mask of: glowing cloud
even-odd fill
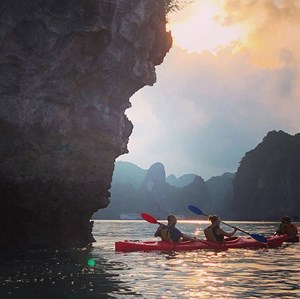
[[[179,46],[189,52],[199,52],[208,51],[215,53],[221,48],[228,46],[234,41],[236,41],[240,38],[241,30],[238,26],[223,26],[217,21],[224,14],[223,7],[213,1],[195,1],[191,6],[187,12],[183,12],[183,17],[179,20],[174,17],[174,21],[171,17],[169,26],[174,40],[174,44]]]
[[[247,34],[243,35],[240,41],[240,45],[239,50],[245,50],[250,52],[254,62],[258,65],[265,68],[280,68],[287,64],[287,57],[289,61],[293,60],[298,64],[300,61],[300,37],[298,33],[300,30],[300,0],[276,0],[254,1],[239,1],[225,0],[223,7],[226,14],[221,21],[223,25],[231,26],[239,24],[247,28]]]
[[[240,160],[246,152],[255,147],[270,130],[283,130],[291,134],[300,133],[300,120],[299,116],[300,100],[300,0],[194,0],[193,4],[188,6],[183,10],[169,17],[169,24],[174,40],[174,46],[161,66],[157,67],[157,82],[154,87],[141,89],[131,100],[133,107],[127,111],[134,125],[134,129],[129,144],[129,154],[119,158],[128,161],[146,169],[159,160],[164,164],[168,174],[173,173],[179,176],[186,173],[196,173],[207,179],[214,175],[219,175],[226,171],[235,172]]]

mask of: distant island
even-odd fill
[[[242,159],[233,182],[233,200],[232,205],[235,211],[234,218],[240,220],[250,220],[254,219],[261,220],[278,220],[285,214],[290,215],[294,220],[298,220],[300,215],[300,134],[290,135],[282,131],[271,131],[264,137],[262,142],[254,149],[246,153]]]
[[[178,178],[173,174],[166,177],[164,165],[159,162],[155,163],[147,170],[141,168],[129,162],[119,161],[115,163],[115,168],[112,181],[111,194],[111,203],[106,209],[100,210],[94,214],[94,219],[140,219],[138,215],[142,212],[152,213],[156,218],[166,218],[168,214],[175,214],[181,218],[193,218],[196,216],[190,212],[187,207],[191,204],[201,207],[208,213],[215,213],[215,211],[220,211],[219,207],[220,203],[224,202],[228,196],[232,196],[232,181],[234,177],[234,173],[226,173],[220,176],[204,181],[199,175],[193,174],[186,174]]]
[[[195,205],[208,214],[219,214],[223,219],[242,220],[279,220],[283,214],[288,214],[297,221],[300,214],[300,134],[292,136],[282,131],[271,131],[264,137],[262,142],[253,149],[245,154],[236,173],[225,173],[219,176],[214,176],[205,182],[199,174],[186,174],[178,178],[173,174],[166,177],[164,165],[158,161],[148,169],[143,169],[129,162],[116,161],[112,182],[110,204],[106,209],[100,210],[94,214],[94,219],[138,219],[141,212],[147,212],[158,218],[164,218],[171,213],[187,219],[196,217],[187,209],[188,205]]]

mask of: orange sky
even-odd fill
[[[134,95],[131,100],[133,107],[126,112],[135,127],[129,143],[129,154],[121,156],[119,160],[128,161],[146,169],[156,162],[161,162],[165,165],[167,174],[182,175],[186,173],[196,173],[206,179],[227,171],[235,172],[241,159],[246,152],[254,148],[270,130],[281,129],[291,134],[300,132],[299,108],[300,104],[299,76],[300,46],[300,0],[198,0],[179,13],[169,15],[169,27],[173,33],[174,43],[173,47],[167,55],[163,64],[157,68],[157,83],[152,87],[144,88]]]

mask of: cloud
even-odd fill
[[[227,0],[223,3],[223,8],[227,15],[219,17],[218,21],[224,26],[232,26],[236,24],[243,25],[246,31],[244,38],[240,41],[239,50],[246,50],[250,51],[253,61],[259,65],[264,67],[275,68],[279,68],[287,62],[282,57],[287,51],[299,65],[300,59],[300,35],[296,33],[300,30],[300,0],[269,0],[259,1],[251,0],[247,1]]]
[[[254,148],[270,130],[283,130],[293,135],[300,131],[300,120],[299,116],[300,100],[299,68],[300,62],[299,36],[300,1],[243,1],[224,1],[227,14],[225,19],[217,20],[227,26],[236,22],[248,24],[247,38],[224,49],[220,49],[216,56],[208,52],[190,54],[186,51],[177,47],[173,47],[162,65],[157,68],[157,83],[152,87],[143,88],[131,98],[132,108],[126,112],[135,126],[129,144],[129,154],[120,157],[119,159],[132,162],[144,168],[149,168],[153,163],[160,161],[165,165],[167,174],[182,175],[186,173],[196,173],[207,179],[212,176],[219,175],[227,171],[233,172],[237,170],[239,162],[246,152]]]

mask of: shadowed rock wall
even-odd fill
[[[160,64],[171,45],[171,35],[165,31],[165,15],[162,0],[101,0],[46,0],[24,0],[20,1],[2,0],[0,4],[0,245],[22,247],[65,247],[85,245],[92,240],[90,216],[100,208],[105,208],[109,203],[109,191],[116,157],[127,152],[128,139],[132,131],[132,124],[123,113],[130,107],[129,98],[139,89],[156,81],[154,66]]]
[[[300,134],[290,135],[282,131],[271,131],[266,135],[261,143],[254,149],[246,153],[241,162],[233,182],[233,204],[234,218],[238,220],[280,220],[282,216],[286,214],[296,218],[300,216]]]

